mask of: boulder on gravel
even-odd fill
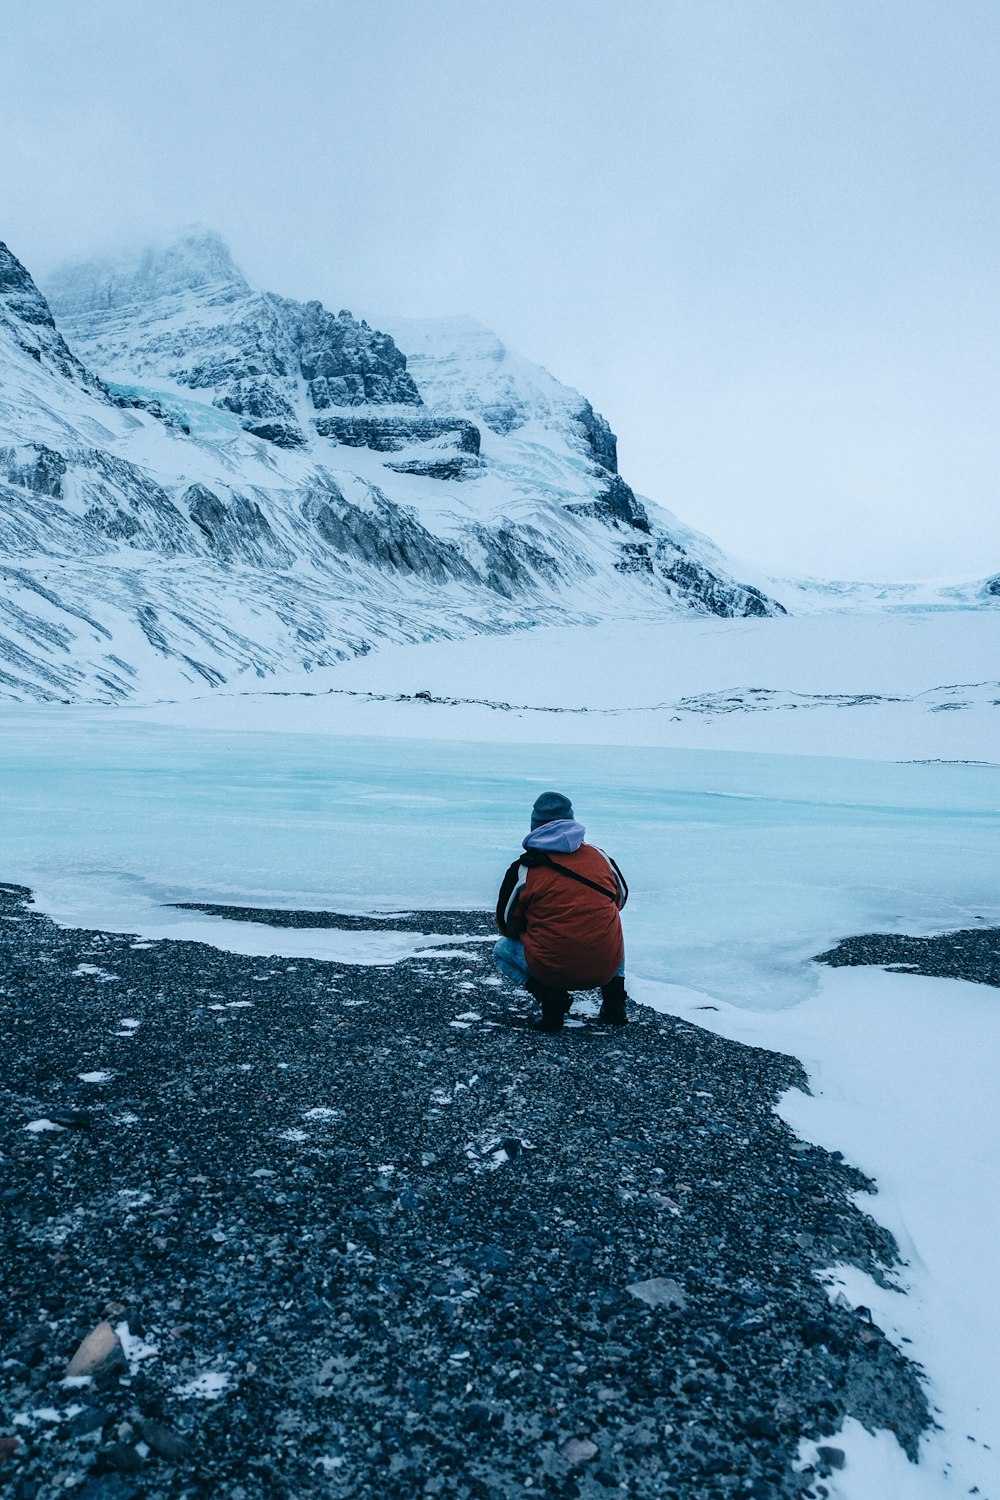
[[[83,1339],[67,1365],[67,1376],[91,1375],[104,1366],[116,1355],[122,1355],[121,1343],[109,1322],[103,1320]]]

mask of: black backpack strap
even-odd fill
[[[558,871],[569,878],[578,882],[598,892],[618,905],[618,891],[611,892],[605,887],[553,860],[543,851],[529,851],[538,857],[532,860],[531,864],[541,864]]]
[[[620,909],[624,909],[629,897],[629,891],[627,883],[616,861],[602,850],[601,852],[608,861],[616,877],[621,889],[621,905]]]

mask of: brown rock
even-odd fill
[[[70,1360],[67,1369],[67,1374],[71,1376],[87,1375],[92,1374],[106,1364],[111,1357],[122,1352],[120,1342],[111,1325],[105,1320],[98,1324],[92,1332],[85,1337]]]
[[[0,1461],[10,1457],[14,1454],[20,1445],[20,1441],[18,1437],[14,1436],[0,1436]]]

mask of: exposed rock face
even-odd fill
[[[238,493],[233,493],[227,503],[201,484],[190,486],[183,497],[191,519],[203,534],[213,555],[226,562],[241,561],[257,567],[277,566],[287,568],[294,560],[294,554],[277,539],[257,503]]]
[[[676,543],[662,538],[653,542],[625,543],[623,555],[616,565],[622,573],[636,573],[664,583],[679,600],[705,612],[724,617],[763,617],[787,614],[785,607],[750,585],[740,585],[720,575],[693,557]]]
[[[281,448],[290,449],[303,448],[307,446],[306,439],[298,428],[290,424],[279,422],[265,422],[256,425],[249,423],[244,423],[244,429],[250,434]]]
[[[466,317],[423,322],[397,320],[390,327],[398,344],[406,351],[409,368],[426,403],[437,411],[461,412],[500,438],[507,438],[534,424],[553,432],[586,462],[588,470],[615,475],[618,471],[616,439],[608,423],[580,393],[562,385],[545,370],[513,354],[492,331]]]
[[[291,326],[301,374],[307,384],[311,401],[317,409],[368,404],[422,404],[414,381],[407,371],[405,358],[388,335],[372,330],[366,322],[356,322],[348,311],[341,310],[335,318],[317,300],[302,304],[280,299]]]
[[[475,425],[467,420],[426,416],[407,418],[377,416],[361,417],[339,415],[316,418],[313,425],[320,436],[348,446],[367,447],[379,452],[395,452],[414,444],[446,439],[461,453],[478,456],[480,449],[480,434]]]
[[[411,512],[395,505],[378,490],[373,489],[366,509],[351,503],[331,484],[324,492],[308,496],[302,506],[302,512],[324,544],[338,556],[352,558],[404,574],[413,574],[438,584],[454,581],[475,585],[477,576],[465,558],[422,526]]]
[[[78,494],[87,506],[83,520],[114,543],[126,541],[170,557],[189,549],[183,516],[167,490],[134,465],[101,449],[69,454],[69,461],[75,473]]]
[[[57,329],[49,306],[25,268],[4,243],[0,241],[0,326],[13,345],[40,364],[44,364],[56,374],[86,387],[96,395],[104,394],[101,382],[91,375],[71,352]]]
[[[606,419],[595,411],[589,402],[585,401],[576,418],[583,432],[587,444],[596,464],[613,475],[618,474],[617,439]]]
[[[416,459],[399,462],[386,462],[386,468],[394,473],[405,474],[442,480],[463,480],[475,478],[485,467],[481,460],[463,453],[443,459]]]
[[[65,457],[40,443],[31,443],[21,450],[13,448],[0,449],[0,473],[13,484],[56,499],[61,499],[63,494],[63,480],[67,467]]]
[[[607,486],[594,500],[566,507],[577,514],[594,517],[612,525],[624,526],[648,534],[652,531],[648,514],[631,489],[619,476],[615,475]]]
[[[490,589],[512,601],[529,590],[557,585],[561,571],[559,558],[546,548],[543,537],[534,530],[516,530],[510,526],[495,528],[477,527],[471,531],[469,540],[479,545],[473,554],[479,572]]]

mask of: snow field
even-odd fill
[[[138,721],[199,728],[506,743],[636,745],[885,759],[968,759],[1000,762],[1000,608],[927,611],[855,611],[770,619],[730,619],[663,615],[583,626],[551,626],[458,640],[392,645],[333,667],[271,679],[263,692],[256,681],[240,681],[213,694],[123,711]]]

